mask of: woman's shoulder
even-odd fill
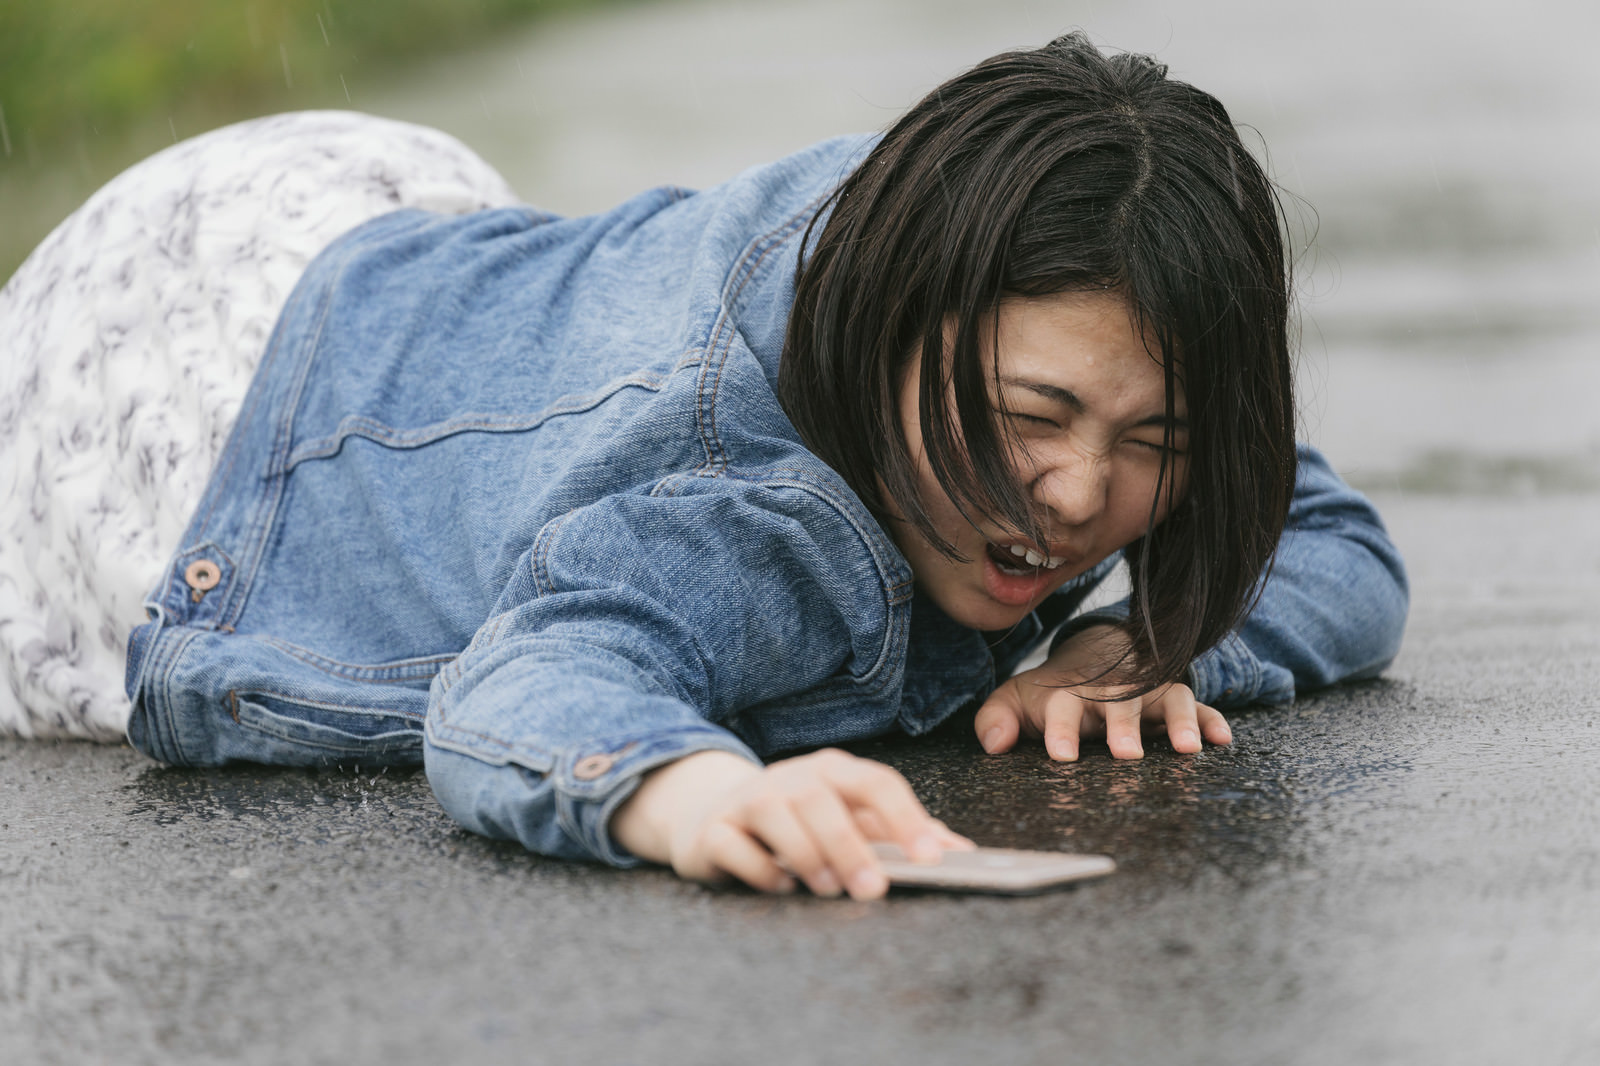
[[[756,213],[773,207],[773,221],[781,221],[787,210],[831,193],[862,161],[879,138],[873,134],[849,134],[823,140],[775,160],[749,167],[723,183],[709,188],[700,194],[723,199],[727,207],[739,205]]]

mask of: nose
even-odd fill
[[[1110,478],[1109,461],[1107,457],[1074,449],[1064,449],[1039,470],[1033,485],[1034,498],[1044,507],[1052,523],[1064,526],[1079,526],[1091,520],[1103,511],[1107,502]]]

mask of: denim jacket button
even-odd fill
[[[216,563],[206,559],[197,559],[189,564],[184,573],[186,584],[197,593],[202,593],[215,587],[220,583],[221,572]]]
[[[613,767],[615,760],[610,754],[596,754],[582,758],[575,764],[573,772],[574,777],[580,780],[592,780],[600,777],[606,773]]]

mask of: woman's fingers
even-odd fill
[[[1113,757],[1119,759],[1140,759],[1143,755],[1141,732],[1144,699],[1136,698],[1130,700],[1112,701],[1101,704],[1105,725],[1105,741]]]
[[[852,812],[863,835],[870,841],[887,841],[895,839],[879,815],[870,808],[858,808]],[[976,849],[976,844],[968,838],[955,832],[938,819],[930,818],[932,833],[943,851]]]
[[[817,753],[816,757],[827,759],[826,773],[852,810],[871,810],[882,822],[883,838],[899,844],[913,861],[936,862],[942,849],[938,840],[940,824],[929,815],[905,778],[897,771],[881,763],[830,750]]]
[[[1196,702],[1196,710],[1199,727],[1205,739],[1211,743],[1220,745],[1231,744],[1231,729],[1223,715],[1215,707]]]
[[[1197,717],[1197,704],[1190,689],[1185,685],[1175,683],[1159,694],[1158,701],[1169,741],[1175,751],[1192,754],[1201,751],[1202,739]]]
[[[893,835],[880,815],[871,808],[855,808],[852,813],[857,823],[858,828],[865,838],[870,841],[883,841],[892,839]]]
[[[719,820],[766,852],[774,867],[794,873],[819,895],[830,896],[846,890],[854,899],[878,898],[887,891],[888,883],[867,840],[876,837],[897,842],[912,859],[935,862],[946,847],[971,846],[929,816],[903,777],[889,767],[835,750],[827,750],[772,765]],[[759,888],[773,881],[769,870],[754,862],[743,847],[719,838],[718,866]],[[737,869],[725,867],[720,858],[725,851]]]
[[[735,878],[758,890],[782,894],[792,892],[796,882],[779,864],[772,853],[736,827],[726,822],[719,821],[707,826],[705,831],[704,850],[705,858],[711,867]]]
[[[790,804],[777,797],[768,797],[753,806],[749,816],[749,823],[755,835],[784,868],[801,879],[814,894],[829,897],[837,895],[844,887],[831,868],[828,860]]]
[[[1021,680],[1014,678],[996,688],[980,709],[974,719],[974,730],[984,750],[990,754],[998,754],[1010,750],[1019,738],[1026,717],[1020,690]]]
[[[1091,698],[1114,693],[1115,689],[1093,687],[1083,696],[1080,689],[1034,682],[1021,674],[996,690],[975,717],[975,729],[987,752],[996,753],[1012,748],[1020,732],[1042,733],[1049,756],[1058,761],[1076,761],[1082,738],[1103,738],[1115,759],[1137,759],[1143,757],[1142,728],[1147,723],[1164,725],[1174,751],[1197,754],[1205,743],[1230,744],[1232,731],[1219,711],[1196,700],[1189,686],[1176,682],[1139,697],[1124,700]]]
[[[976,849],[977,845],[970,839],[949,829],[942,821],[934,818],[935,834],[944,850],[970,851]]]
[[[1202,750],[1204,742],[1215,744],[1227,744],[1231,742],[1231,731],[1224,717],[1218,710],[1195,699],[1193,692],[1187,685],[1173,684],[1161,692],[1157,698],[1161,720],[1165,723],[1169,739],[1175,751],[1186,753],[1197,753]]]
[[[827,788],[817,788],[806,791],[796,798],[795,813],[819,846],[823,859],[845,890],[855,899],[875,899],[885,894],[888,885],[875,856],[857,827],[854,819],[839,794]]]
[[[1078,760],[1085,701],[1070,689],[1062,688],[1045,689],[1043,734],[1047,753],[1053,760],[1071,762]]]
[[[832,897],[847,889],[860,898],[873,898],[887,889],[872,882],[872,873],[882,880],[877,863],[840,798],[823,790],[817,794],[789,791],[761,791],[703,827],[693,850],[698,860],[677,866],[681,875],[706,880],[724,872],[761,891],[790,892],[797,875],[815,895]]]

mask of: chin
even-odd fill
[[[940,604],[945,613],[954,621],[968,628],[990,632],[1007,630],[1018,624],[1032,612],[1034,606],[1012,607],[991,602],[973,603],[969,601],[960,605]]]

